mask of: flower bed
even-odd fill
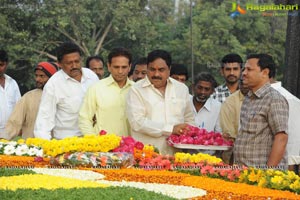
[[[0,167],[53,167],[53,161],[55,161],[56,167],[74,167],[86,170],[92,170],[98,173],[105,174],[105,181],[116,181],[114,184],[123,186],[127,184],[133,186],[141,182],[146,184],[151,183],[160,184],[169,184],[181,186],[191,186],[199,189],[203,189],[207,190],[207,196],[200,199],[208,199],[225,197],[232,199],[252,199],[279,198],[297,199],[300,191],[300,177],[293,172],[273,170],[261,170],[237,166],[230,166],[223,163],[221,159],[201,153],[197,154],[177,153],[173,156],[166,156],[158,154],[153,146],[143,144],[130,137],[120,137],[108,134],[100,136],[86,136],[82,138],[69,138],[59,141],[54,140],[50,141],[46,141],[39,139],[31,139],[26,141],[28,147],[24,146],[24,141],[9,143],[0,143],[0,153],[8,152],[12,155],[0,155]],[[45,157],[15,156],[18,155],[29,155],[29,148],[37,148],[38,151],[40,147],[44,149],[44,155],[53,157]],[[100,169],[97,167],[110,168],[119,168],[117,169]],[[99,149],[108,153],[98,153]],[[87,142],[86,147],[83,147],[83,142]],[[86,152],[76,152],[81,150]],[[35,156],[40,155],[36,152]],[[108,144],[99,144],[104,142]],[[124,155],[132,155],[127,157]],[[266,189],[271,188],[277,190]],[[185,172],[180,173],[175,171]]]

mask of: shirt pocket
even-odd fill
[[[74,114],[78,113],[82,102],[82,99],[79,97],[65,97],[64,99],[63,97],[58,105],[58,108],[62,110],[67,113]]]
[[[169,102],[170,108],[170,112],[175,116],[181,118],[185,117],[184,116],[185,111],[186,107],[186,101],[182,99],[170,99]]]

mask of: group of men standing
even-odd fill
[[[131,81],[128,77],[132,63],[132,56],[129,50],[122,48],[115,48],[108,55],[107,69],[111,74],[104,79],[104,62],[102,58],[97,56],[89,58],[86,62],[90,69],[81,67],[82,54],[78,46],[72,43],[64,43],[57,49],[58,72],[54,63],[44,62],[39,63],[35,69],[37,89],[26,93],[19,102],[20,94],[16,82],[5,74],[2,66],[7,65],[7,61],[0,56],[0,90],[3,96],[8,96],[3,92],[7,87],[16,88],[8,90],[15,96],[14,102],[8,101],[11,105],[1,104],[1,113],[10,113],[9,111],[2,112],[2,109],[13,109],[14,105],[18,100],[17,106],[8,121],[8,116],[0,116],[0,137],[10,139],[22,132],[23,137],[38,137],[46,139],[56,138],[61,139],[72,136],[80,136],[84,134],[97,134],[102,130],[124,136],[130,135],[141,142],[155,145],[164,154],[171,154],[175,152],[174,148],[167,145],[166,138],[171,134],[182,134],[191,124],[211,131],[222,132],[227,139],[235,140],[233,156],[236,163],[250,166],[287,167],[287,155],[286,148],[289,134],[293,131],[288,127],[289,103],[280,93],[271,87],[270,79],[275,77],[275,65],[272,57],[266,54],[257,54],[249,55],[243,69],[243,62],[240,56],[236,54],[228,54],[222,59],[221,72],[225,80],[224,84],[217,87],[217,83],[211,74],[204,72],[197,75],[192,86],[194,96],[190,96],[188,86],[171,77],[172,61],[171,55],[166,50],[154,50],[134,65],[133,74],[137,76]],[[232,154],[227,152],[228,163]],[[173,77],[178,79],[180,73]],[[32,125],[28,125],[28,118]]]

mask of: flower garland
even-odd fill
[[[121,137],[117,136],[113,134],[101,135],[95,135],[85,135],[82,137],[70,137],[59,140],[54,139],[50,140],[51,141],[38,138],[29,138],[25,141],[27,145],[33,145],[41,147],[44,151],[45,155],[54,157],[61,154],[65,153],[74,152],[107,152],[112,150],[116,148],[120,145]]]
[[[16,141],[12,141],[0,140],[0,155],[7,155],[26,156],[38,156],[42,157],[43,156],[43,152],[42,148],[32,145],[28,145],[24,144],[24,140],[21,140],[17,142]]]
[[[259,185],[257,186],[271,188],[279,190],[289,190],[298,193],[300,193],[300,177],[293,172],[291,171],[282,171],[271,169],[265,170],[250,168],[246,170],[243,170],[239,178],[239,182],[241,183],[245,183],[255,185]]]
[[[21,156],[16,156],[0,155],[0,167],[16,167],[20,168],[27,167],[33,168],[31,167],[45,167],[50,166],[50,158],[37,157]]]

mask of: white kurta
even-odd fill
[[[187,86],[171,78],[168,79],[165,93],[165,97],[153,86],[147,77],[144,79],[139,81],[131,87],[128,93],[127,100],[127,113],[128,119],[131,126],[131,135],[137,140],[147,144],[151,144],[157,147],[162,154],[174,154],[174,149],[167,144],[166,139],[168,135],[170,135],[173,130],[173,126],[182,123],[194,124],[194,117],[190,100],[189,92]]]
[[[5,84],[4,88],[0,86],[0,138],[3,138],[8,139],[8,136],[5,130],[6,123],[10,115],[13,110],[15,105],[17,102],[21,97],[20,91],[16,81],[9,76],[5,74],[4,73],[5,79]]]

